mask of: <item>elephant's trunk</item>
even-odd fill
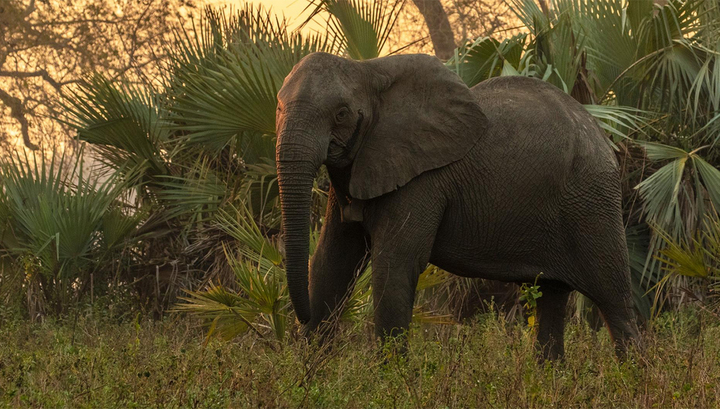
[[[296,315],[301,323],[305,324],[310,321],[311,315],[308,286],[309,237],[311,197],[314,178],[322,161],[321,154],[318,150],[317,141],[310,132],[301,130],[294,126],[284,126],[279,130],[276,154],[278,175],[278,183],[281,203],[284,234],[286,271],[289,293]]]

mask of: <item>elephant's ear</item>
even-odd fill
[[[428,55],[400,55],[365,61],[380,90],[380,101],[375,113],[376,123],[363,138],[352,167],[349,192],[352,197],[360,199],[370,199],[395,190],[423,172],[445,166],[462,158],[485,132],[487,120],[468,87],[436,58]]]

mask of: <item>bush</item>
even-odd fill
[[[137,217],[125,213],[122,197],[126,192],[127,183],[116,174],[103,177],[95,172],[88,171],[80,153],[73,155],[55,151],[49,155],[49,165],[45,161],[45,154],[6,157],[0,161],[0,177],[3,187],[0,197],[0,249],[2,253],[3,268],[0,272],[0,294],[7,302],[14,298],[25,300],[28,313],[32,319],[51,313],[63,313],[73,303],[87,295],[92,297],[103,294],[114,284],[115,270],[111,267],[121,261],[124,249],[135,236],[138,221]]]

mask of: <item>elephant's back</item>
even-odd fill
[[[571,168],[581,166],[606,171],[618,168],[616,160],[606,136],[595,120],[580,103],[551,84],[533,78],[518,76],[493,78],[482,82],[471,89],[473,93],[490,123],[487,143],[500,145],[508,149],[514,149],[516,155],[532,157],[540,154],[546,162],[552,161],[559,166],[565,165]]]

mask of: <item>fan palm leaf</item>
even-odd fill
[[[114,169],[146,167],[149,174],[166,174],[168,171],[162,145],[167,142],[170,134],[163,110],[160,106],[160,97],[155,89],[124,83],[114,83],[97,74],[87,82],[81,83],[77,89],[70,92],[65,104],[68,111],[66,122],[77,130],[79,139],[89,142],[95,149],[103,163]]]
[[[382,55],[387,42],[403,7],[404,1],[397,2],[382,0],[373,1],[359,0],[311,0],[311,6],[316,7],[308,19],[308,21],[323,11],[330,15],[327,26],[328,31],[334,39],[333,43],[345,54],[351,58],[357,60],[376,58]]]
[[[183,30],[176,31],[177,48],[171,51],[172,61],[168,76],[169,92],[173,101],[170,109],[177,128],[182,130],[182,138],[188,145],[200,145],[215,151],[221,149],[234,140],[240,141],[239,145],[252,149],[252,140],[275,132],[276,95],[285,77],[302,57],[312,52],[328,50],[329,45],[324,37],[318,35],[304,36],[299,33],[288,31],[284,22],[273,18],[271,14],[262,7],[254,8],[247,7],[231,17],[208,9],[200,27],[195,29],[194,36]]]
[[[702,192],[707,192],[707,198],[714,207],[718,208],[720,196],[720,171],[706,162],[699,154],[700,149],[688,152],[678,148],[661,144],[644,142],[643,145],[649,160],[670,161],[636,187],[644,202],[643,211],[648,222],[672,240],[688,239],[696,228],[687,228],[700,223],[705,215],[705,198]],[[662,240],[662,235],[655,235],[651,240],[648,264],[653,256],[666,240]],[[689,165],[694,168],[693,176],[689,178],[686,170]],[[690,212],[681,205],[686,202],[685,207],[690,207]]]

